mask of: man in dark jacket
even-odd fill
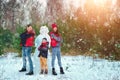
[[[19,70],[19,72],[23,72],[26,71],[26,56],[28,59],[30,70],[27,74],[26,72],[26,75],[33,75],[34,74],[33,71],[33,63],[31,57],[31,53],[32,47],[34,44],[34,37],[35,33],[34,30],[33,30],[31,25],[28,25],[26,31],[21,34],[20,36],[21,40],[22,52],[23,66],[21,70]]]

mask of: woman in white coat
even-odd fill
[[[41,26],[40,28],[40,32],[39,30],[40,34],[36,37],[35,42],[35,47],[36,47],[34,55],[34,60],[35,68],[35,72],[38,71],[36,72],[40,71],[40,63],[38,55],[39,54],[38,47],[41,45],[43,37],[44,38],[46,38],[49,43],[49,48],[50,46],[51,40],[49,35],[49,31],[47,26]]]

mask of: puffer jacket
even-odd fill
[[[60,47],[61,45],[62,39],[60,35],[53,33],[55,32],[50,32],[51,43],[51,47]]]
[[[43,56],[41,57],[47,58],[48,52],[48,46],[49,42],[44,42],[46,43],[42,43],[39,47],[38,49],[40,52],[38,56],[38,57]]]
[[[23,46],[28,47],[32,47],[34,44],[34,38],[35,32],[34,31],[28,32],[26,31],[20,35],[21,41],[20,45]]]

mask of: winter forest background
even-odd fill
[[[21,47],[19,46],[20,40],[19,36],[21,32],[23,32],[27,24],[31,23],[36,31],[37,35],[39,34],[39,30],[41,25],[47,25],[51,30],[51,25],[54,21],[58,24],[59,31],[60,31],[63,37],[64,41],[62,45],[62,53],[65,55],[81,55],[97,57],[104,58],[112,60],[120,60],[120,0],[0,0],[0,55],[4,54],[8,52],[16,52],[20,54],[21,54]]]

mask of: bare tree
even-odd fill
[[[2,0],[0,0],[0,26],[1,28],[2,20],[1,22],[2,16],[2,7],[1,9],[2,5]]]
[[[42,23],[41,19],[42,15],[40,13],[39,9],[40,9],[42,4],[38,2],[35,2],[33,6],[31,6],[30,14],[31,16],[32,24],[34,24],[38,26],[40,26],[41,22]]]
[[[63,5],[63,0],[47,0],[47,5],[46,9],[45,16],[46,17],[45,22],[48,22],[50,24],[54,22],[59,18],[62,18],[63,12],[63,7],[62,3]]]
[[[31,19],[30,11],[32,10],[33,0],[20,0],[20,7],[19,11],[20,9],[19,20],[19,24],[24,25],[28,24],[32,22]]]
[[[1,22],[0,20],[1,24],[2,27],[2,24],[6,24],[4,26],[8,28],[13,31],[15,31],[16,28],[14,27],[16,26],[15,23],[15,16],[17,15],[15,15],[19,6],[20,5],[16,3],[16,0],[9,0],[8,2],[2,1],[0,1],[0,5],[1,15]]]

